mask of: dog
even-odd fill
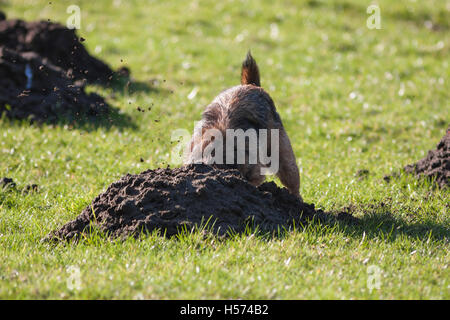
[[[197,162],[210,164],[221,163],[237,168],[243,177],[256,186],[262,183],[265,179],[264,168],[271,166],[273,161],[272,146],[277,146],[278,164],[278,169],[275,173],[290,193],[302,199],[299,192],[300,184],[300,178],[295,156],[288,136],[283,126],[281,119],[269,94],[261,87],[259,69],[257,64],[249,51],[242,64],[241,77],[241,84],[223,91],[207,106],[202,115],[202,119],[196,125],[185,155],[185,164]],[[234,144],[231,150],[226,148],[227,142],[236,142],[237,137],[226,135],[231,130],[242,132],[252,130],[261,139],[261,129],[266,129],[267,143],[261,143],[260,139],[256,144],[256,149],[267,147],[266,155],[272,157],[269,162],[263,160],[261,156],[256,161],[250,162],[251,156],[257,154],[263,150],[255,150],[255,146],[250,145],[250,133],[244,138],[245,144],[238,145]],[[236,156],[240,153],[244,159],[240,164]],[[221,156],[216,151],[227,149]],[[217,139],[224,136],[224,139]]]

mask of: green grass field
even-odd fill
[[[0,190],[0,299],[229,299],[450,299],[450,237],[449,190],[436,189],[429,183],[404,174],[387,184],[382,177],[420,159],[439,142],[450,122],[449,58],[450,54],[450,5],[448,1],[376,1],[381,11],[381,30],[366,27],[368,1],[351,0],[267,1],[51,1],[0,0],[0,8],[8,17],[28,20],[47,19],[64,23],[68,19],[67,6],[77,4],[81,9],[81,28],[78,32],[90,52],[116,68],[124,64],[129,66],[136,83],[128,87],[114,88],[90,87],[123,112],[112,127],[96,124],[31,126],[26,123],[0,119],[0,177],[13,177],[19,190],[31,182],[40,185],[38,193],[23,194],[19,191]],[[263,86],[273,98],[292,142],[301,172],[301,193],[305,201],[325,210],[334,211],[346,208],[363,220],[360,226],[312,224],[275,238],[242,235],[223,241],[210,236],[205,238],[196,233],[168,240],[153,234],[141,240],[112,241],[96,234],[79,243],[53,246],[40,241],[47,233],[74,218],[102,191],[121,176],[167,165],[172,151],[171,132],[178,128],[192,130],[204,107],[222,90],[239,83],[240,65],[249,48],[259,64]],[[361,180],[356,172],[366,169],[370,173]],[[152,107],[152,111],[138,112],[137,106]]]

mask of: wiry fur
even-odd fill
[[[256,62],[251,55],[250,50],[247,54],[246,58],[242,64],[241,77],[241,84],[244,85],[248,84],[252,84],[259,87],[261,86],[260,82],[260,78],[259,69],[256,63]]]
[[[277,112],[273,101],[267,92],[260,87],[260,82],[258,66],[249,52],[242,66],[241,79],[242,84],[223,91],[206,108],[202,115],[202,119],[194,130],[194,134],[189,146],[185,162],[190,163],[194,161],[195,151],[203,151],[211,142],[209,138],[204,136],[208,129],[215,129],[220,131],[225,141],[226,129],[241,129],[245,131],[252,128],[256,130],[261,129],[279,129],[279,170],[277,175],[290,192],[300,197],[299,191],[300,183],[299,173],[294,154],[287,134],[284,128],[280,117]],[[234,165],[251,184],[258,185],[264,181],[265,176],[260,173],[261,164],[246,164]],[[210,159],[202,159],[203,162],[208,163]],[[248,145],[246,145],[246,155],[248,155]],[[224,164],[226,156],[224,153]],[[270,143],[268,147],[270,151]],[[223,149],[225,154],[225,146]]]

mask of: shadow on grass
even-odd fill
[[[63,117],[57,120],[57,125],[67,125],[72,128],[82,129],[89,132],[101,127],[108,129],[115,128],[122,130],[125,128],[134,130],[138,128],[134,123],[132,117],[121,110],[116,108],[110,107],[110,112],[94,116],[84,115],[71,115]],[[143,93],[147,94],[160,93],[164,90],[159,88],[151,81],[138,81],[129,76],[129,71],[125,71],[125,75],[119,73],[120,71],[113,74],[108,82],[103,84],[97,83],[100,86],[112,89],[115,94],[124,95],[131,95],[135,93]]]
[[[425,221],[421,222],[415,221],[410,222],[405,218],[394,216],[389,207],[382,205],[356,206],[351,206],[344,209],[344,212],[351,215],[361,211],[365,214],[359,219],[357,223],[350,223],[338,220],[330,223],[324,223],[332,226],[338,224],[345,233],[351,237],[371,239],[379,239],[385,241],[395,241],[397,238],[404,237],[421,240],[448,241],[450,237],[450,230],[448,222],[439,223],[431,221]]]
[[[130,238],[144,240],[149,237],[160,237],[166,239],[174,239],[186,241],[190,239],[213,239],[219,241],[225,241],[238,237],[251,237],[255,236],[264,241],[270,241],[276,239],[283,239],[287,237],[293,232],[301,232],[306,229],[310,232],[342,233],[347,237],[365,240],[379,240],[385,242],[394,242],[399,239],[408,238],[412,240],[431,241],[448,241],[450,237],[450,229],[446,223],[426,222],[416,222],[410,223],[404,219],[393,216],[389,210],[369,209],[361,207],[351,206],[340,211],[324,213],[304,219],[299,223],[291,224],[284,226],[280,225],[278,230],[268,231],[263,231],[260,226],[248,221],[242,229],[238,231],[231,229],[220,235],[213,229],[216,222],[206,218],[201,225],[181,226],[175,234],[168,235],[166,230],[157,228],[151,231],[141,230],[137,233],[122,237],[112,237],[107,233],[103,233],[92,220],[83,232],[72,238],[66,239],[59,239],[52,237],[48,234],[39,241],[55,244],[76,243],[93,238],[97,241],[101,239],[107,241],[125,241]],[[359,210],[364,210],[364,217],[357,218],[352,215]]]
[[[89,132],[95,130],[100,127],[108,129],[117,128],[121,131],[126,128],[129,129],[136,130],[137,126],[133,121],[132,117],[121,110],[121,109],[110,107],[109,112],[101,115],[92,116],[84,115],[72,115],[69,117],[61,117],[57,122],[58,125],[67,125],[72,128],[82,129]],[[135,93],[143,93],[148,94],[157,93],[161,93],[163,89],[156,87],[152,81],[139,81],[135,80],[129,76],[120,76],[115,74],[107,84],[97,84],[103,87],[112,89],[114,93],[122,96],[125,95],[131,95]]]
[[[24,126],[35,126],[39,127],[44,125],[50,127],[55,126],[59,126],[69,130],[78,129],[89,132],[95,131],[100,128],[103,128],[109,130],[116,128],[121,131],[125,129],[137,129],[137,127],[130,116],[124,113],[119,109],[111,107],[108,107],[108,111],[97,114],[89,114],[85,113],[81,114],[73,112],[67,111],[55,117],[54,116],[48,119],[40,119],[35,121],[30,117],[27,119],[16,119],[12,117],[8,117],[5,113],[0,114],[0,122],[7,123],[17,126],[23,127]]]
[[[116,129],[122,131],[125,129],[130,129],[134,130],[137,129],[137,126],[129,115],[116,108],[111,108],[109,112],[105,114],[98,116],[93,117],[88,115],[73,115],[70,117],[60,117],[55,125],[64,126],[70,129],[80,129],[84,131],[90,132],[95,131],[100,128],[103,128],[107,130]]]
[[[407,219],[393,215],[392,211],[382,203],[378,205],[364,205],[354,206],[352,205],[341,210],[332,211],[307,218],[299,224],[290,225],[289,227],[280,227],[279,232],[262,232],[257,225],[248,224],[243,232],[231,232],[228,234],[232,236],[247,235],[256,235],[268,241],[283,238],[287,236],[292,232],[299,231],[310,228],[314,230],[329,230],[329,232],[342,232],[348,237],[371,240],[378,239],[382,241],[394,242],[399,238],[409,238],[413,240],[432,241],[443,241],[448,242],[450,238],[450,225],[448,220],[441,223],[431,221],[417,222],[419,221],[412,222]],[[365,214],[361,217],[356,217],[357,213]],[[204,230],[204,227],[199,228]]]
[[[14,108],[8,106],[4,107],[0,106],[0,121],[12,123],[22,126],[31,124],[39,126],[41,125],[60,126],[66,127],[70,129],[79,129],[90,132],[102,128],[110,129],[117,128],[121,131],[124,129],[131,129],[133,130],[138,129],[131,116],[119,109],[108,105],[94,90],[87,94],[96,103],[103,102],[104,106],[92,108],[87,111],[80,112],[73,110],[69,107],[64,108],[57,105],[50,107],[47,115],[42,115],[42,112],[37,114],[30,113],[26,119],[22,115],[16,118]],[[108,83],[96,83],[94,84],[104,88],[109,88],[113,90],[114,94],[124,95],[128,95],[141,92],[149,94],[154,93],[160,93],[162,89],[152,85],[151,81],[146,82],[134,80],[127,75],[125,76],[115,73]],[[43,97],[43,101],[47,98]],[[18,106],[15,108],[22,108]]]
[[[101,86],[113,89],[114,92],[121,95],[139,93],[146,93],[148,94],[161,92],[161,88],[156,87],[154,81],[138,81],[134,79],[128,75],[119,75],[115,74],[110,80],[111,81]]]

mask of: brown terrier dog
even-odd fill
[[[299,193],[300,181],[299,172],[289,138],[284,128],[280,117],[270,96],[260,86],[260,79],[258,66],[249,51],[242,65],[241,78],[241,84],[226,90],[219,94],[205,110],[202,115],[202,120],[197,124],[185,158],[185,163],[201,162],[210,164],[225,163],[229,166],[236,167],[247,180],[254,185],[260,185],[265,178],[264,168],[272,167],[275,155],[278,162],[275,173],[291,193],[301,198]],[[252,135],[248,129],[255,131],[254,137],[261,138],[261,132],[266,131],[267,142],[260,140],[252,146],[250,142]],[[231,138],[228,134],[229,130],[244,133],[243,143],[234,143],[240,138],[234,134]],[[225,148],[227,141],[232,141],[234,149]],[[245,161],[236,161],[236,156],[239,152]],[[260,155],[255,163],[250,160],[251,156]],[[265,155],[261,156],[261,148],[266,148]],[[275,154],[272,153],[274,145],[276,149]],[[218,156],[218,150],[223,154]],[[223,149],[229,150],[224,154]],[[262,159],[267,155],[266,160]],[[271,158],[267,162],[267,157]]]

